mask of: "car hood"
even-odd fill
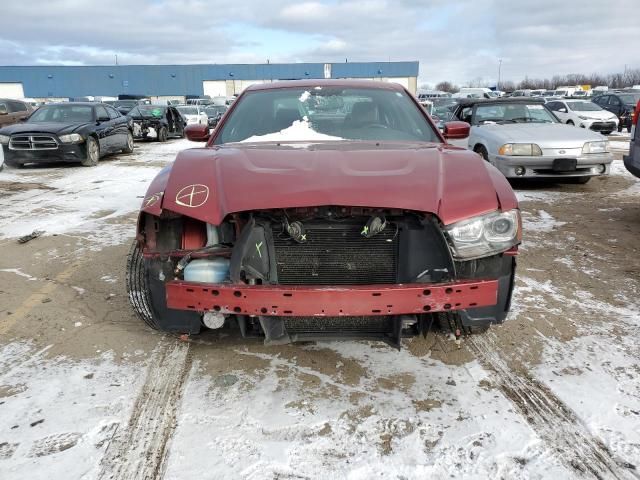
[[[41,123],[18,123],[2,129],[2,133],[12,135],[12,134],[27,133],[49,133],[59,135],[73,133],[81,129],[91,123],[75,123],[71,124],[51,122],[45,122]]]
[[[403,145],[367,144],[360,142],[328,142],[323,144],[302,144],[279,146],[275,144],[229,145],[221,147],[185,150],[179,154],[173,166],[162,171],[151,185],[143,203],[143,211],[158,215],[164,209],[183,214],[218,225],[230,213],[254,210],[333,205],[404,209],[434,213],[446,224],[498,209],[517,207],[515,197],[505,180],[475,153],[442,144]]]
[[[603,136],[593,131],[559,123],[521,123],[517,124],[487,124],[480,126],[474,126],[473,129],[479,129],[485,134],[489,134],[502,143],[533,143],[537,144],[542,148],[557,148],[577,146],[581,147],[586,142],[604,140]]]
[[[587,117],[591,119],[608,120],[612,120],[618,117],[612,113],[605,110],[599,110],[597,111],[573,111],[574,115],[580,116]]]

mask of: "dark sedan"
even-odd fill
[[[148,105],[150,104],[149,100],[127,99],[111,101],[107,102],[116,109],[123,115],[127,115],[133,108],[139,105]]]
[[[133,121],[133,129],[134,137],[138,139],[156,138],[159,142],[164,142],[170,137],[184,137],[184,128],[186,125],[186,121],[175,107],[168,106],[146,105],[138,105],[131,110],[128,115]]]
[[[207,115],[208,119],[208,126],[211,128],[215,128],[218,123],[224,114],[229,108],[225,105],[208,105],[204,110]]]
[[[28,163],[71,162],[79,162],[84,166],[95,166],[102,155],[123,151],[130,154],[133,150],[133,136],[131,126],[131,120],[121,114],[111,106],[99,103],[77,103],[50,104],[41,107],[30,116],[25,122],[0,129],[0,143],[3,149],[6,165],[18,167]]]
[[[635,109],[637,102],[640,101],[640,92],[634,91],[624,91],[607,93],[594,98],[592,101],[604,109],[614,113],[619,118],[618,129],[619,132],[626,127],[630,133],[634,116],[638,113]]]

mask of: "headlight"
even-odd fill
[[[589,120],[590,118],[591,117],[581,116],[579,115],[578,117],[583,120]]]
[[[582,150],[582,154],[592,154],[605,153],[609,152],[609,141],[596,141],[594,142],[589,142],[585,143]]]
[[[6,145],[8,144],[10,140],[10,136],[4,135],[0,135],[0,145]]]
[[[516,156],[541,156],[542,152],[540,148],[537,144],[504,144],[499,149],[499,155]]]
[[[494,212],[452,224],[446,227],[445,230],[451,244],[454,258],[468,260],[501,253],[518,244],[520,240],[520,227],[521,223],[519,210],[516,209],[504,212]]]
[[[60,142],[65,143],[81,143],[85,140],[84,139],[80,134],[75,133],[71,134],[63,135],[59,136],[59,138]]]

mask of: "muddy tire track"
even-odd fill
[[[587,427],[578,416],[543,384],[524,373],[514,371],[501,356],[494,335],[490,332],[484,335],[476,335],[469,338],[468,345],[485,368],[493,373],[493,379],[496,385],[521,413],[533,429],[566,467],[584,476],[600,479],[636,479],[640,478],[635,466],[616,458],[604,443],[590,432]]]
[[[162,341],[152,357],[145,382],[133,408],[133,412],[128,424],[117,429],[108,446],[100,466],[99,479],[136,480],[162,478],[166,464],[169,442],[175,429],[177,412],[185,383],[190,371],[192,360],[188,343],[180,342],[167,338]]]

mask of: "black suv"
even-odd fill
[[[609,111],[617,115],[619,120],[618,129],[620,133],[625,126],[630,132],[636,105],[640,99],[640,91],[622,91],[620,92],[608,92],[594,98],[592,101],[604,109]]]
[[[638,122],[638,115],[636,115],[633,120],[632,124],[629,154],[624,156],[623,158],[625,166],[630,173],[640,178],[640,130],[638,126],[640,122]],[[636,112],[640,113],[640,99],[636,106]]]

